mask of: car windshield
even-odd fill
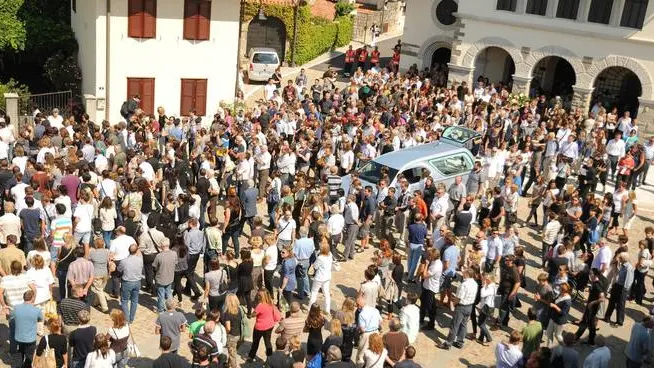
[[[443,131],[442,138],[450,140],[460,144],[463,144],[479,135],[480,134],[473,130],[456,126],[452,126],[447,128]]]
[[[382,168],[385,167],[388,169],[389,182],[393,180],[397,174],[399,170],[386,166],[374,161],[370,161],[359,169],[358,170],[360,179],[364,180],[373,184],[377,184],[382,176]]]
[[[267,53],[255,53],[253,57],[253,62],[255,63],[268,64],[277,64],[278,62],[277,56],[275,54]]]

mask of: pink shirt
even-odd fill
[[[281,321],[281,315],[279,311],[275,306],[267,304],[261,303],[256,306],[254,310],[256,317],[254,328],[255,330],[264,331],[273,328],[277,322]]]

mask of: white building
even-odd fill
[[[137,95],[141,97],[141,108],[148,113],[156,113],[156,108],[163,105],[167,115],[185,116],[193,108],[199,116],[213,116],[220,101],[233,101],[236,86],[239,31],[240,0],[72,0],[72,26],[79,44],[79,62],[82,72],[82,90],[87,102],[87,111],[96,122],[106,119],[113,123],[121,120],[120,109],[123,102],[129,97]],[[93,110],[94,99],[98,106]]]
[[[654,6],[646,0],[415,0],[408,2],[403,40],[401,68],[407,69],[414,63],[420,68],[435,68],[443,81],[476,83],[479,76],[487,77],[492,83],[500,81],[512,84],[512,92],[560,95],[571,100],[572,105],[589,108],[598,99],[638,114],[641,124],[652,121],[654,102],[652,79],[654,67]]]

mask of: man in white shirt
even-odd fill
[[[520,331],[514,330],[510,335],[508,343],[504,342],[497,344],[495,352],[496,362],[496,368],[512,368],[517,366],[523,358],[523,355],[519,345],[521,340],[521,335]]]
[[[48,116],[47,119],[50,125],[50,127],[53,127],[59,130],[64,127],[63,124],[63,118],[59,113],[59,109],[55,108],[52,111],[52,115]]]
[[[277,90],[277,87],[272,77],[264,87],[264,92],[266,101],[267,101],[271,100],[274,96],[273,92]]]
[[[471,268],[464,270],[464,280],[459,287],[455,297],[456,305],[449,333],[446,341],[441,344],[440,348],[447,350],[454,346],[460,349],[463,345],[467,330],[467,324],[474,307],[474,303],[477,292],[478,285],[474,279],[475,271]]]
[[[258,172],[259,188],[259,197],[261,198],[265,197],[266,193],[266,186],[268,182],[270,166],[272,157],[268,150],[267,146],[263,143],[259,148],[259,152],[255,156],[256,168]]]
[[[447,210],[449,207],[449,196],[446,195],[444,188],[439,187],[436,192],[436,196],[434,199],[430,208],[431,218],[435,228],[439,228],[446,224],[446,218]]]
[[[609,173],[614,181],[615,179],[617,164],[619,159],[626,155],[626,146],[624,140],[621,139],[623,135],[619,132],[616,132],[614,139],[612,139],[607,143],[606,150],[609,160]]]
[[[341,240],[343,230],[345,226],[345,221],[344,216],[340,212],[339,204],[335,203],[330,208],[330,216],[327,223],[328,232],[330,236],[330,246],[332,254],[336,254],[336,250]]]
[[[612,250],[607,246],[605,238],[601,238],[598,243],[599,248],[596,256],[595,256],[591,265],[591,268],[598,269],[605,277],[608,275],[613,254]]]
[[[107,196],[113,201],[115,201],[117,196],[117,184],[114,180],[110,178],[110,174],[109,170],[106,170],[102,172],[103,179],[96,187],[96,188],[100,194],[101,199]]]
[[[17,239],[21,239],[21,233],[22,226],[20,218],[14,213],[14,202],[6,201],[4,205],[5,213],[4,215],[0,216],[0,244],[4,246],[7,244],[6,237],[9,235],[15,235]]]
[[[576,141],[576,137],[573,133],[567,136],[567,140],[562,142],[559,148],[560,152],[563,156],[568,158],[574,162],[578,156],[578,145]]]
[[[487,241],[488,250],[487,250],[485,263],[484,268],[485,272],[490,273],[496,270],[495,268],[502,256],[503,247],[503,243],[500,237],[500,231],[496,228],[492,228],[492,235]]]
[[[409,343],[412,344],[416,341],[419,330],[420,324],[420,309],[416,304],[418,297],[414,292],[409,292],[407,295],[407,304],[401,309],[399,314],[400,322],[402,326],[402,331],[407,335]]]
[[[126,229],[122,226],[115,228],[116,238],[111,241],[109,249],[115,263],[117,270],[121,261],[127,258],[130,254],[129,250],[130,246],[137,244],[134,238],[126,234]],[[118,272],[111,273],[111,278],[113,294],[117,295],[120,290],[120,283],[121,277]]]
[[[139,166],[142,172],[142,177],[146,179],[149,183],[150,182],[154,181],[156,176],[154,170],[154,169],[151,164],[144,159],[144,157],[140,157],[139,160],[140,161]]]
[[[647,142],[643,145],[645,154],[645,161],[641,175],[641,185],[650,185],[646,181],[646,179],[650,165],[654,160],[654,137],[650,137]]]
[[[295,235],[296,223],[293,218],[290,210],[286,210],[281,218],[280,218],[275,232],[276,232],[278,240],[278,247],[281,249],[293,244],[295,239]]]

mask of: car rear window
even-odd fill
[[[268,53],[255,53],[253,57],[253,63],[272,64],[277,64],[278,60],[277,55]]]

